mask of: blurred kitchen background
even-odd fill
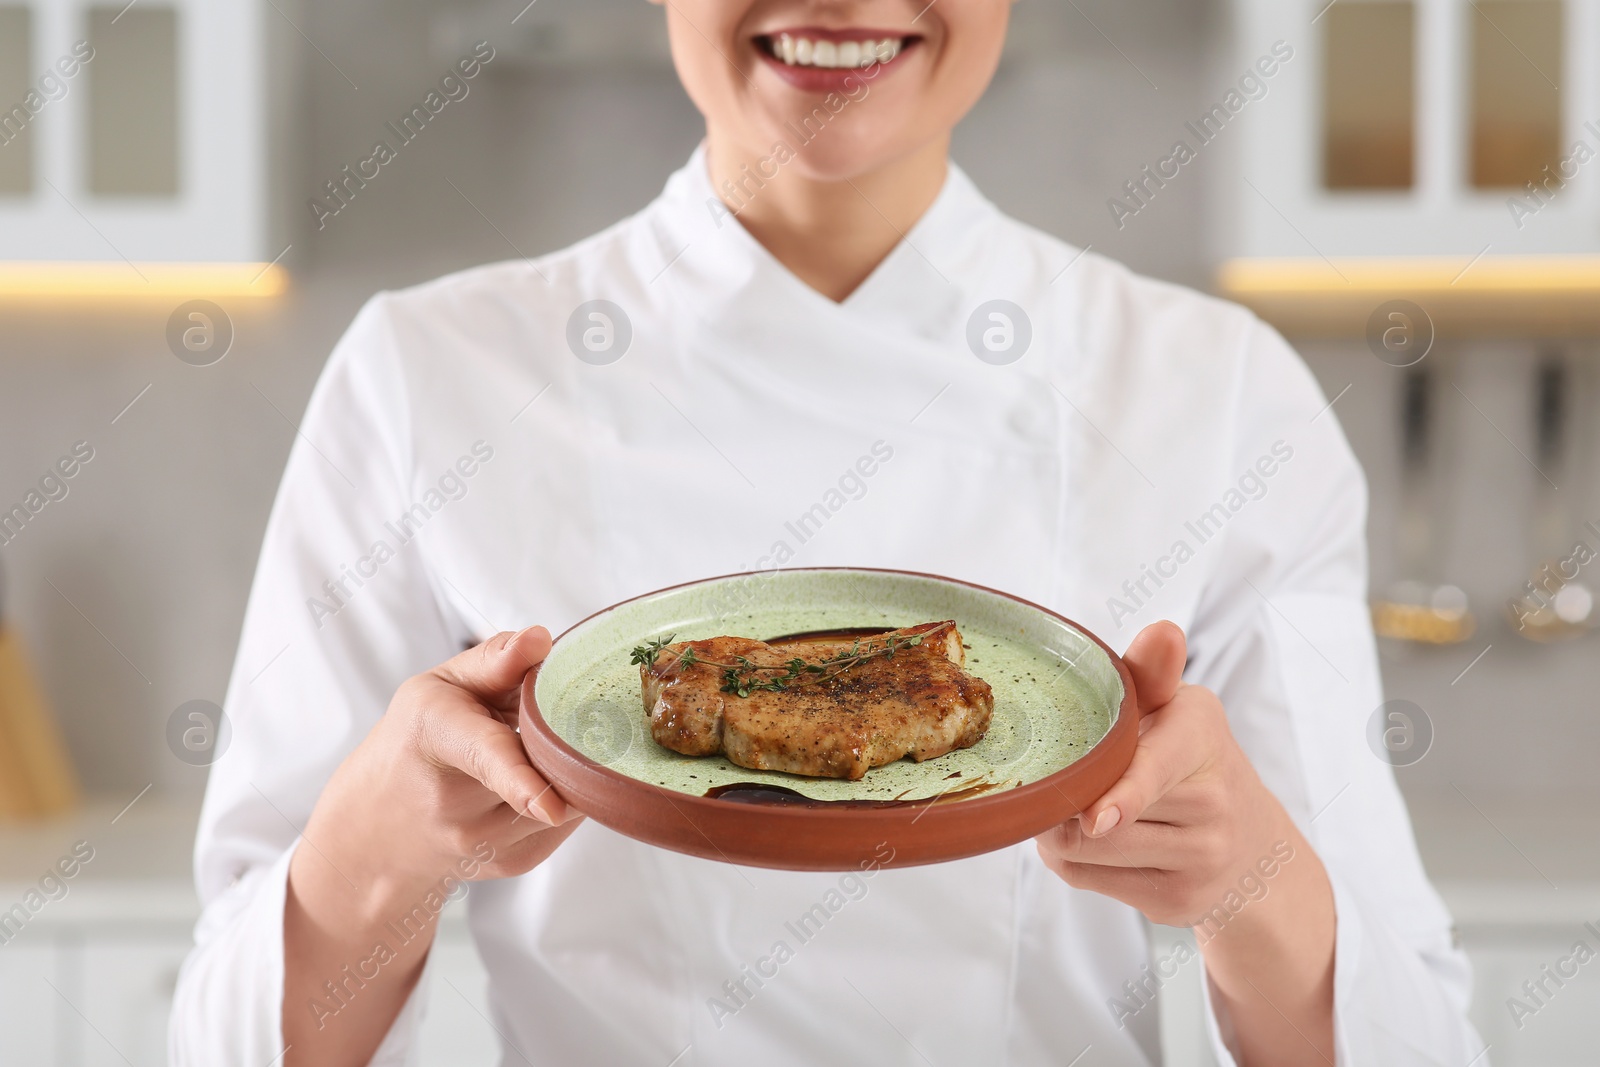
[[[225,757],[226,732],[213,736],[264,522],[302,410],[329,349],[367,296],[473,264],[555,250],[643,206],[697,143],[700,122],[669,69],[660,9],[639,0],[134,0],[0,0],[0,487],[0,513],[26,512],[0,534],[0,911],[22,902],[26,921],[0,919],[0,1063],[161,1064],[168,997],[196,912],[188,865],[195,814],[211,758]],[[1244,300],[1291,336],[1315,371],[1370,476],[1373,597],[1391,703],[1372,712],[1373,756],[1395,762],[1425,856],[1477,967],[1476,1017],[1497,1065],[1579,1065],[1597,1061],[1600,963],[1554,983],[1543,977],[1580,941],[1599,946],[1600,862],[1593,823],[1600,810],[1600,646],[1591,632],[1600,550],[1600,0],[1021,0],[1001,74],[956,136],[956,159],[1007,212],[1144,272]],[[459,916],[445,915],[425,1063],[496,1063],[481,973]],[[365,184],[346,179],[352,168],[482,40],[494,58]],[[1198,1063],[1194,974],[1161,992],[1171,1062]],[[28,891],[81,840],[94,849],[61,898],[31,909]]]

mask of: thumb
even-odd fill
[[[499,633],[479,644],[462,652],[435,668],[434,673],[450,683],[487,702],[515,692],[530,669],[543,660],[550,651],[552,640],[548,630],[542,626],[532,626],[520,631]]]
[[[1182,629],[1172,622],[1163,620],[1146,627],[1135,637],[1123,657],[1132,675],[1141,715],[1147,715],[1170,702],[1180,686],[1187,657],[1186,640]]]

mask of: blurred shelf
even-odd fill
[[[130,797],[95,797],[71,813],[32,821],[0,823],[0,913],[25,897],[82,840],[94,848],[94,854],[66,884],[64,895],[39,909],[28,926],[42,931],[103,927],[135,929],[151,925],[178,925],[188,929],[199,917],[199,904],[192,876],[192,857],[199,807],[144,794],[130,805]],[[452,900],[442,913],[441,930],[465,938],[466,909]]]
[[[1409,300],[1428,314],[1439,337],[1600,337],[1600,255],[1551,255],[1539,256],[1327,258],[1250,258],[1225,261],[1218,273],[1218,293],[1247,306],[1287,335],[1302,337],[1365,337],[1373,311],[1390,300]]]
[[[1542,916],[1554,922],[1600,921],[1600,851],[1586,845],[1593,837],[1593,794],[1550,794],[1536,800],[1532,797],[1501,798],[1475,783],[1467,794],[1451,788],[1405,791],[1418,846],[1429,874],[1464,924],[1535,923]]]
[[[35,882],[60,859],[69,854],[77,841],[86,841],[96,851],[73,881],[74,887],[101,881],[189,883],[193,841],[199,807],[166,801],[151,794],[134,799],[132,792],[126,797],[96,797],[69,813],[44,819],[0,823],[0,886]]]
[[[1600,850],[1573,846],[1592,837],[1592,796],[1567,796],[1542,804],[1525,797],[1508,803],[1477,795],[1480,812],[1453,790],[1408,792],[1408,805],[1426,867],[1463,926],[1544,926],[1585,921],[1600,916]],[[94,856],[70,882],[67,897],[44,908],[37,917],[40,928],[119,923],[191,923],[198,916],[190,865],[198,808],[148,795],[127,806],[131,797],[96,798],[71,814],[27,823],[0,824],[0,902],[14,903],[81,840],[94,846]],[[446,911],[448,928],[454,929],[465,919],[465,908],[452,907]]]

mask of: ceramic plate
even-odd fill
[[[548,657],[523,685],[520,733],[531,760],[568,804],[616,831],[665,848],[726,862],[799,870],[846,870],[868,861],[900,867],[957,859],[1012,845],[1070,817],[1102,794],[1127,768],[1138,735],[1132,680],[1120,658],[1092,634],[1042,607],[986,588],[937,576],[882,570],[819,568],[724,576],[661,590],[607,608],[561,634]],[[992,726],[978,745],[918,764],[908,759],[874,769],[858,782],[740,768],[721,757],[686,757],[661,747],[651,737],[631,648],[658,637],[692,640],[728,635],[770,639],[880,630],[955,618],[967,648],[967,668],[992,686],[995,702]]]

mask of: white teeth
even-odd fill
[[[837,42],[797,37],[784,33],[772,41],[772,53],[786,65],[838,69],[866,68],[878,63],[886,63],[897,57],[903,46],[903,40],[895,38],[886,38],[876,41],[851,41]]]

